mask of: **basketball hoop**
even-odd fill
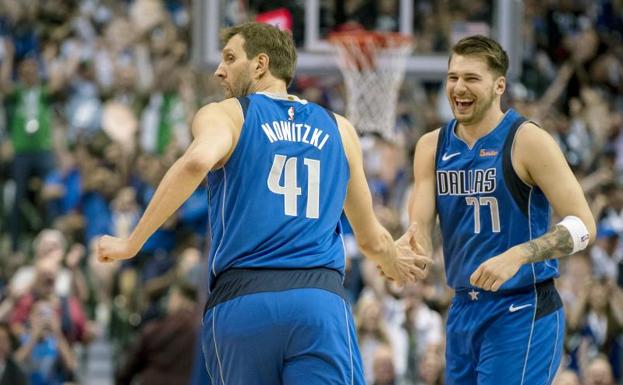
[[[396,108],[399,88],[404,78],[406,60],[412,49],[413,39],[409,36],[398,33],[392,33],[356,30],[345,32],[334,32],[329,35],[329,41],[336,48],[338,64],[345,81],[347,96],[347,108],[346,115],[360,133],[367,133],[378,132],[387,137],[392,137],[396,121]]]

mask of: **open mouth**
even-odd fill
[[[473,99],[455,98],[454,100],[456,105],[459,110],[465,110],[472,106],[474,102],[474,100]]]

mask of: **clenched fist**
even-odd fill
[[[129,259],[135,256],[139,250],[132,247],[127,239],[114,237],[105,235],[99,238],[97,242],[97,258],[99,262],[112,262],[112,261]]]

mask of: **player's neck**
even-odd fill
[[[288,93],[287,88],[284,81],[270,77],[266,76],[256,82],[252,89],[252,93],[263,92],[280,95],[287,95]]]
[[[476,122],[468,124],[460,123],[457,125],[456,134],[470,146],[472,146],[477,140],[486,135],[497,127],[505,114],[499,109],[491,109],[482,119]]]

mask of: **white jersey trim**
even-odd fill
[[[215,321],[217,313],[217,307],[215,307],[213,311],[212,326],[213,341],[219,370],[220,374],[221,382],[224,385],[225,385],[225,383],[223,373],[222,366],[216,340],[215,325]]]
[[[549,383],[551,378],[552,366],[555,360],[558,344],[560,329],[560,319],[559,321],[560,313],[557,309],[556,314],[556,338],[552,355],[552,357],[549,368],[548,373],[548,378],[546,383]]]
[[[212,261],[212,273],[216,278],[215,263],[216,261],[225,236],[225,203],[227,191],[227,181],[226,168],[224,167],[222,168],[224,175],[224,182],[221,206],[222,232],[220,241],[218,246],[214,254],[214,257]]]
[[[298,102],[302,104],[307,104],[308,102],[307,100],[299,98],[299,97],[295,95],[285,94],[274,93],[270,92],[262,91],[261,92],[257,92],[257,94],[263,95],[268,97],[272,99],[287,101],[293,101]]]
[[[538,307],[538,293],[536,285],[536,275],[535,270],[534,263],[531,263],[532,274],[533,276],[534,304],[533,314],[527,348],[522,373],[521,381],[520,385],[524,385],[526,371],[527,369],[529,356],[536,318],[536,315]],[[533,237],[532,235],[531,212],[530,208],[531,204],[532,194],[535,189],[531,188],[528,200],[528,208],[529,236],[531,241]]]
[[[350,384],[353,385],[354,383],[354,372],[353,355],[351,338],[350,331],[350,325],[348,316],[348,312],[346,302],[342,299],[343,304],[344,308],[344,312],[346,324],[346,337],[348,341],[349,352],[350,366]]]

